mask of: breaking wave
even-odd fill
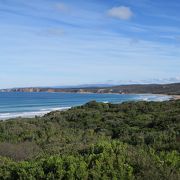
[[[39,111],[28,112],[24,112],[8,113],[0,113],[0,120],[4,120],[12,118],[23,117],[30,117],[28,118],[38,116],[42,116],[52,111],[57,111],[70,109],[72,107],[62,107],[60,108],[52,108],[42,109]]]

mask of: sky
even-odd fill
[[[149,83],[165,83],[180,82],[180,0],[75,0],[0,0],[0,88],[42,86],[56,86],[99,83],[118,84]]]

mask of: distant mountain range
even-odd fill
[[[67,86],[69,85],[65,86],[51,86],[48,88],[84,88],[91,87],[89,88],[94,87],[111,87],[116,85],[113,84],[83,84],[79,85],[71,85]]]
[[[77,93],[109,93],[128,94],[142,94],[146,93],[159,94],[178,95],[180,95],[180,83],[175,83],[171,84],[140,84],[124,85],[120,85],[116,86],[105,84],[99,84],[93,85],[93,84],[77,86],[62,87],[56,86],[58,87],[36,87],[20,88],[4,89],[0,90],[0,92],[58,92]]]

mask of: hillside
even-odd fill
[[[20,88],[6,89],[0,91],[2,92],[57,92],[84,93],[109,93],[132,94],[139,94],[146,93],[159,94],[178,95],[180,95],[180,83],[176,83],[172,84],[157,84],[139,85],[124,85],[108,87],[95,87],[77,88],[32,88]]]
[[[133,102],[118,104],[107,104],[90,102],[82,106],[76,107],[66,111],[58,111],[52,112],[42,117],[9,120],[0,122],[0,179],[83,179],[102,179],[120,179],[131,180],[136,179],[173,180],[180,179],[180,135],[180,100],[178,101],[158,102]]]

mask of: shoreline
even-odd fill
[[[122,93],[114,92],[116,93],[112,92],[89,92],[91,91],[87,92],[89,91],[83,92],[79,91],[75,92],[70,92],[66,91],[68,92],[65,91],[59,92],[43,91],[36,92],[36,91],[31,92],[21,91],[8,91],[6,92],[0,91],[0,93],[18,93],[16,92],[23,93],[60,93],[75,94],[109,94],[124,95],[156,95],[165,96],[169,96],[173,97],[177,99],[180,99],[180,95],[176,95],[164,94],[148,93]]]
[[[180,95],[169,95],[172,96],[173,100],[180,100]]]
[[[44,111],[31,112],[28,114],[27,112],[17,113],[10,115],[10,113],[5,113],[4,116],[0,117],[0,121],[9,120],[19,118],[33,118],[37,116],[37,117],[41,117],[51,112],[56,111],[64,111],[69,109],[73,107],[65,107],[63,108],[56,108],[53,110],[54,109],[47,110],[43,112]],[[77,92],[74,94],[109,94],[126,95],[147,95],[162,96],[162,97],[165,96],[169,97],[169,99],[166,99],[162,101],[178,100],[180,99],[180,95],[176,95],[160,94],[153,94],[149,93],[139,94],[130,93],[128,94],[112,93],[94,93],[90,92],[92,93],[87,92],[83,93],[81,92]],[[142,101],[146,101],[148,100],[143,100],[142,98]],[[71,93],[73,92],[69,92],[67,93]],[[163,102],[161,101],[159,100],[159,102]],[[51,93],[53,92],[48,92]]]
[[[65,111],[72,108],[73,107],[63,107],[59,108],[53,108],[48,110],[42,111],[25,112],[24,112],[11,114],[11,117],[10,114],[11,113],[4,113],[4,117],[0,117],[0,121],[10,120],[13,119],[11,120],[18,118],[30,118],[41,117],[51,112],[60,111]]]

